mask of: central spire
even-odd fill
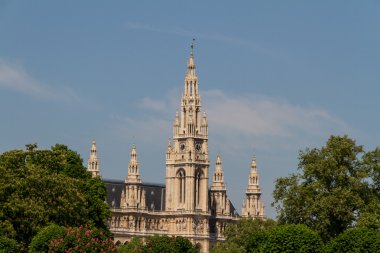
[[[196,67],[194,61],[194,43],[195,39],[193,39],[193,42],[191,44],[190,49],[191,47],[190,56],[188,62],[188,67],[187,76],[196,76],[195,69]]]
[[[207,135],[206,127],[202,127],[201,108],[201,98],[199,94],[198,82],[198,78],[195,71],[194,50],[194,46],[193,42],[190,47],[191,49],[186,73],[184,83],[184,90],[181,101],[181,117],[180,121],[181,123],[178,129],[180,133],[191,135],[193,136],[197,133],[201,133]]]
[[[198,78],[195,71],[196,67],[194,57],[194,40],[190,47],[190,53],[184,80],[184,90],[181,99],[181,109],[175,115],[173,126],[173,136],[172,143],[168,144],[166,155],[166,186],[167,188],[166,209],[174,211],[180,210],[208,212],[208,170],[209,166],[208,153],[208,129],[207,116],[202,114],[201,98],[199,93],[198,84]]]

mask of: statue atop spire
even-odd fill
[[[95,140],[93,140],[92,143],[90,151],[90,157],[88,161],[88,171],[91,172],[93,177],[100,176],[99,160],[97,156],[97,149]]]

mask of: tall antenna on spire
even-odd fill
[[[191,57],[195,56],[194,55],[194,48],[195,38],[192,39],[191,48]]]

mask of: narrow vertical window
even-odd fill
[[[177,173],[177,177],[179,181],[179,186],[179,203],[182,204],[185,202],[185,191],[186,187],[185,182],[185,172],[182,170],[181,170]]]
[[[201,185],[201,181],[202,173],[201,171],[197,171],[195,181],[195,202],[198,207],[200,203],[200,197]]]

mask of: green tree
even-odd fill
[[[234,242],[231,242],[227,243],[219,243],[213,247],[212,247],[210,252],[213,253],[227,253],[225,252],[232,253],[246,253],[247,251],[243,246],[239,245]]]
[[[101,252],[116,252],[116,248],[113,243],[113,239],[109,231],[105,231],[94,227],[90,227],[86,225],[84,226],[80,226],[76,228],[64,228],[65,232],[63,236],[57,238],[50,241],[49,249],[48,252],[60,253],[67,252],[94,252],[92,253]]]
[[[361,224],[366,225],[378,226],[378,218],[371,219],[379,213],[379,183],[379,149],[366,153],[361,146],[356,145],[355,141],[345,136],[331,136],[324,147],[309,149],[299,152],[299,172],[284,178],[277,179],[274,194],[275,204],[278,214],[278,219],[281,224],[305,224],[320,234],[325,241],[335,237],[361,220]]]
[[[132,240],[125,245],[121,245],[116,248],[116,252],[119,253],[130,253],[141,252],[143,249],[143,243],[141,239],[137,237],[133,237]]]
[[[8,237],[14,239],[21,244],[23,251],[26,251],[33,236],[42,228],[51,223],[66,226],[78,226],[83,223],[105,228],[107,219],[110,215],[109,207],[104,201],[106,197],[106,188],[99,178],[94,178],[87,172],[79,155],[65,146],[57,144],[49,150],[37,150],[37,145],[27,145],[27,150],[13,150],[0,155],[0,200],[0,230],[5,230],[9,235]]]
[[[296,252],[303,253],[313,253],[322,252],[323,244],[321,239],[318,234],[310,229],[306,226],[301,224],[295,225],[294,223],[289,225],[284,225],[278,226],[273,229],[270,234],[266,239],[260,246],[260,252],[271,252],[292,253]]]
[[[32,253],[41,253],[48,252],[49,248],[50,242],[54,239],[64,236],[65,233],[64,228],[55,224],[51,224],[51,225],[45,227],[40,230],[33,238],[30,244],[29,248],[29,252]]]
[[[143,247],[141,252],[148,253],[196,253],[196,251],[195,247],[189,240],[179,236],[177,237],[161,236],[155,235],[147,238],[145,245]]]
[[[260,244],[266,240],[269,235],[271,230],[276,226],[276,222],[270,219],[243,219],[237,222],[229,224],[226,228],[224,235],[226,239],[224,242],[218,244],[211,249],[211,253],[228,252],[234,252],[238,253],[242,252],[259,252],[259,248]]]
[[[0,236],[0,253],[16,253],[20,251],[20,247],[16,240],[9,238],[5,236]]]
[[[352,228],[354,229],[349,229],[339,235],[339,236],[332,240],[326,245],[325,250],[326,253],[339,253],[354,252],[367,253],[380,252],[380,231],[368,228]]]

